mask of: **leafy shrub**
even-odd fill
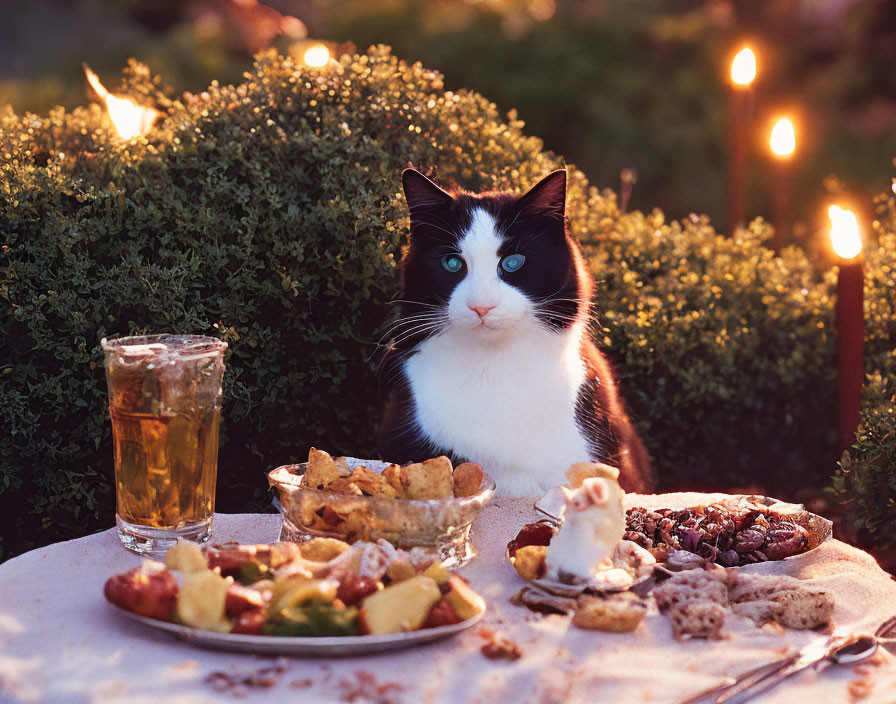
[[[603,295],[598,299],[604,343],[616,355],[618,371],[636,418],[642,421],[642,433],[654,458],[661,487],[766,486],[785,493],[825,480],[817,469],[832,461],[835,373],[833,352],[831,303],[827,284],[818,278],[801,250],[789,249],[778,259],[764,244],[772,232],[759,222],[731,239],[717,235],[705,218],[692,217],[682,222],[667,223],[661,213],[619,215],[612,198],[605,198],[587,235],[592,265]]]
[[[146,137],[121,144],[97,106],[41,117],[0,112],[0,398],[0,507],[7,553],[112,524],[112,457],[99,338],[116,333],[183,331],[220,335],[230,343],[223,412],[225,424],[219,463],[218,510],[255,510],[266,504],[264,469],[300,459],[312,444],[355,455],[370,454],[379,406],[373,372],[379,336],[398,283],[396,270],[406,225],[398,175],[407,162],[437,167],[437,179],[473,190],[526,187],[563,162],[477,93],[445,91],[440,74],[399,62],[384,47],[314,70],[269,54],[237,86],[216,85],[191,101],[172,99],[142,65],[129,66],[123,90],[153,100],[167,115]],[[568,217],[589,252],[600,286],[600,333],[616,363],[665,488],[779,480],[784,485],[825,481],[815,461],[833,441],[830,279],[815,277],[804,256],[794,249],[776,260],[763,245],[770,231],[759,223],[733,240],[717,236],[703,218],[669,224],[659,212],[620,214],[611,192],[601,194],[571,167]]]
[[[893,378],[876,372],[871,374],[866,382],[863,395],[862,421],[853,446],[844,455],[831,483],[832,490],[845,507],[851,526],[864,543],[892,548],[896,547],[896,539],[892,530],[896,522],[896,385]]]

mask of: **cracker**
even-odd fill
[[[453,489],[455,497],[467,497],[475,495],[479,491],[482,481],[484,472],[482,466],[478,464],[470,462],[464,462],[453,470]]]
[[[783,609],[783,605],[777,602],[768,600],[756,600],[754,601],[747,601],[733,604],[732,609],[735,613],[751,620],[758,628],[771,621],[776,621],[778,617]]]
[[[335,462],[327,452],[312,447],[309,452],[309,456],[306,470],[303,476],[302,485],[314,489],[322,489],[341,477]]]
[[[530,581],[541,578],[545,575],[546,567],[546,562],[547,546],[533,545],[518,548],[512,560],[513,567],[522,578]]]
[[[782,608],[775,620],[788,628],[799,629],[813,629],[827,625],[830,621],[834,608],[833,600],[827,593],[819,591],[811,591],[807,589],[800,589],[781,592],[772,597],[772,601],[780,604]]]
[[[735,603],[746,601],[769,600],[777,593],[801,588],[801,580],[785,575],[751,575],[739,573],[730,590],[730,600]]]
[[[660,611],[667,611],[697,600],[710,601],[725,607],[729,601],[728,590],[724,582],[713,575],[703,570],[692,570],[677,574],[656,587],[652,593]]]
[[[450,459],[444,455],[419,463],[415,463],[401,469],[401,480],[408,499],[422,500],[439,499],[453,495],[453,468]]]
[[[611,632],[628,632],[634,630],[640,624],[647,612],[647,603],[632,594],[627,592],[607,598],[589,597],[580,599],[578,608],[572,619],[573,625],[583,629]]]
[[[678,605],[671,609],[669,613],[672,624],[673,635],[676,640],[686,640],[690,638],[720,639],[721,635],[721,629],[724,623],[725,607],[714,601],[698,599]]]

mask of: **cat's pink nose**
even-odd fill
[[[476,312],[480,319],[484,318],[488,312],[497,307],[493,305],[489,306],[476,306],[468,305],[469,308],[475,312]]]

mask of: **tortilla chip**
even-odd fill
[[[386,496],[392,498],[396,498],[399,494],[383,475],[360,465],[352,473],[348,479],[366,495],[373,496]]]
[[[314,489],[322,489],[340,477],[336,464],[330,455],[326,452],[312,447],[309,452],[307,467],[302,480],[302,485]]]
[[[391,464],[383,470],[382,475],[393,489],[395,489],[397,498],[405,498],[405,490],[401,480],[401,468],[396,464]]]

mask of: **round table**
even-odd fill
[[[667,617],[651,611],[635,632],[622,634],[583,631],[571,626],[569,616],[535,614],[508,601],[523,584],[505,558],[505,546],[523,524],[535,519],[531,500],[495,498],[474,524],[473,542],[478,554],[461,572],[487,601],[489,610],[482,624],[450,639],[398,652],[341,659],[259,657],[200,649],[122,617],[103,600],[102,587],[109,575],[130,569],[142,559],[122,548],[113,530],[35,550],[0,565],[0,702],[194,703],[240,698],[245,700],[373,703],[424,702],[478,703],[507,702],[670,702],[821,638],[825,634],[755,626],[740,617],[728,615],[721,640],[674,642]],[[834,629],[838,632],[871,631],[896,610],[896,584],[866,553],[832,539],[811,553],[781,562],[752,566],[749,570],[806,578],[835,596]],[[882,651],[861,668],[831,667],[821,673],[805,672],[755,700],[765,702],[850,702],[859,697],[868,702],[896,702],[896,658]],[[214,520],[214,541],[269,542],[279,537],[279,515],[217,515]],[[523,657],[514,661],[486,659],[480,651],[486,630],[493,630],[519,644]],[[668,495],[692,505],[706,500],[707,495]],[[215,685],[243,679],[249,684],[222,692]]]

